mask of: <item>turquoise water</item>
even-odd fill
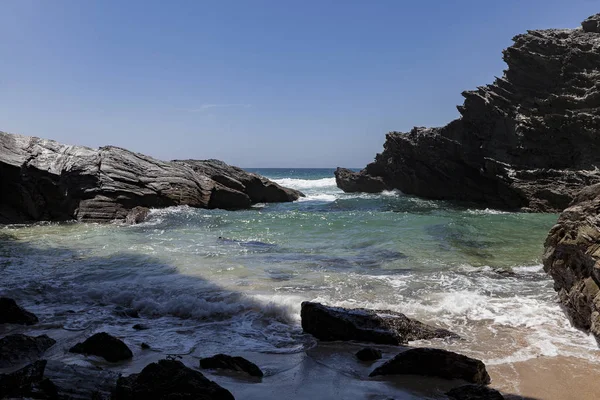
[[[332,169],[255,169],[280,184],[302,190],[307,196],[294,203],[257,205],[246,211],[205,210],[182,207],[153,211],[148,221],[136,226],[84,224],[44,224],[0,227],[0,294],[15,298],[41,316],[46,324],[29,329],[60,336],[64,347],[101,328],[136,344],[147,342],[160,354],[205,355],[212,352],[296,353],[314,346],[314,339],[302,333],[299,324],[300,302],[307,299],[342,306],[392,309],[459,333],[465,340],[455,343],[440,341],[432,344],[476,356],[489,364],[501,364],[544,356],[568,355],[585,358],[596,348],[592,339],[571,328],[558,305],[551,281],[541,269],[542,244],[557,215],[511,213],[420,199],[393,191],[380,194],[344,194],[336,187]],[[120,309],[133,309],[140,314],[139,320],[119,315]],[[130,329],[134,323],[148,323],[153,329],[138,332]],[[65,358],[64,352],[57,350],[50,357]]]

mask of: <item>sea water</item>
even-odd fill
[[[315,340],[300,328],[300,303],[306,300],[347,307],[361,307],[394,310],[433,325],[452,330],[464,338],[459,341],[435,340],[414,345],[432,345],[458,351],[483,360],[488,365],[518,362],[541,356],[568,356],[598,360],[596,344],[589,336],[572,328],[558,304],[552,281],[543,271],[541,263],[544,239],[557,218],[555,214],[514,213],[416,198],[394,191],[377,194],[345,194],[336,187],[332,169],[252,169],[285,186],[301,190],[307,196],[293,203],[259,204],[246,211],[209,210],[178,207],[152,211],[148,220],[140,225],[77,223],[48,223],[0,228],[0,295],[11,297],[40,317],[40,325],[29,328],[32,333],[49,333],[63,344],[50,352],[48,357],[75,362],[76,357],[65,352],[67,347],[99,330],[126,338],[129,344],[148,343],[157,354],[208,356],[217,352],[237,354],[247,352],[296,354],[315,346]],[[151,329],[134,331],[132,324],[145,324]]]

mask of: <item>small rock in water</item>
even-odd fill
[[[127,213],[125,220],[126,223],[132,225],[138,224],[144,222],[147,218],[150,212],[150,208],[140,206],[136,206]]]
[[[150,328],[147,325],[143,324],[136,324],[131,327],[135,330],[146,330]]]
[[[116,307],[115,310],[115,314],[122,317],[136,318],[140,318],[138,311],[134,309],[130,308]]]
[[[145,350],[148,349],[150,349],[150,347],[147,343],[143,342],[142,344],[141,342],[141,348]]]
[[[482,385],[466,385],[458,387],[452,389],[445,394],[450,398],[448,399],[457,400],[504,400],[504,396],[496,390]]]
[[[122,341],[104,332],[95,334],[81,343],[77,344],[70,349],[69,352],[89,355],[94,355],[102,357],[111,363],[133,358],[133,354],[127,345]]]
[[[235,400],[230,392],[204,376],[201,372],[190,369],[179,361],[168,359],[149,364],[138,374],[133,374],[127,377],[122,377],[118,379],[113,399],[118,400],[176,399],[181,400],[195,400],[199,399],[214,400]]]
[[[8,374],[0,374],[0,398],[23,398],[46,399],[58,399],[58,394],[56,386],[48,379],[44,377],[44,373],[47,362],[46,360],[39,360],[18,370]]]
[[[38,318],[32,313],[27,311],[22,308],[11,298],[1,297],[0,300],[0,323],[8,323],[26,325],[32,325],[38,322]]]
[[[483,362],[460,354],[440,349],[428,348],[413,348],[398,354],[393,358],[374,370],[369,376],[388,375],[415,375],[434,376],[447,379],[461,379],[470,383],[483,384],[488,384],[491,380]]]
[[[0,368],[8,367],[26,361],[32,362],[39,358],[45,351],[56,343],[56,341],[46,335],[41,335],[36,337],[32,337],[21,334],[12,334],[0,339]]]
[[[207,369],[225,369],[243,372],[256,377],[262,377],[263,373],[259,367],[253,363],[241,357],[234,357],[223,354],[219,354],[208,358],[204,358],[200,360],[200,367]]]
[[[357,352],[356,355],[357,358],[362,361],[372,361],[377,360],[382,358],[382,353],[380,350],[370,347],[365,347]]]

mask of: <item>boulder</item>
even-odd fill
[[[4,297],[0,297],[0,324],[5,323],[17,324],[24,325],[32,325],[38,322],[38,318],[32,313],[25,310],[19,306],[17,304],[13,299]]]
[[[359,173],[336,174],[338,186],[345,191],[372,191],[378,188],[397,189],[405,193],[427,198],[467,202],[500,209],[546,212],[559,212],[565,209],[580,189],[600,181],[600,135],[600,53],[599,14],[582,22],[583,29],[554,29],[529,31],[514,38],[514,44],[502,52],[508,68],[494,83],[463,92],[464,104],[458,107],[461,117],[440,128],[416,127],[409,132],[391,132],[387,134],[382,152]],[[374,179],[383,182],[374,185]]]
[[[25,362],[32,362],[38,359],[45,351],[57,342],[46,335],[41,335],[36,337],[32,337],[22,334],[13,334],[3,337],[0,341],[0,368],[9,367]]]
[[[104,332],[94,334],[83,342],[77,344],[70,349],[69,352],[102,357],[110,362],[117,362],[133,358],[133,353],[125,343],[119,339],[112,336]]]
[[[355,355],[361,361],[374,361],[382,358],[382,353],[380,350],[370,347],[365,347],[357,352]]]
[[[345,341],[352,340],[356,341],[395,345],[405,344],[410,341],[437,338],[459,338],[456,334],[447,330],[433,327],[407,317],[403,314],[387,310],[351,309],[326,306],[319,303],[309,302],[303,302],[301,306],[301,321],[303,330],[324,341]]]
[[[54,384],[48,379],[44,377],[44,372],[47,362],[46,360],[39,360],[16,371],[8,374],[0,374],[0,398],[23,398],[46,399],[58,399],[58,393]]]
[[[111,393],[115,388],[119,374],[115,372],[109,371],[93,365],[82,365],[66,364],[59,361],[51,361],[48,361],[45,371],[44,377],[53,383],[58,393],[59,399],[78,400],[107,400],[111,398]]]
[[[182,400],[234,400],[233,394],[207,378],[201,373],[187,367],[179,361],[168,359],[149,364],[138,374],[133,374],[127,377],[119,377],[113,400],[120,400],[173,399]]]
[[[235,357],[223,354],[218,354],[214,356],[200,359],[200,367],[206,369],[224,369],[242,372],[255,377],[263,377],[263,372],[257,365],[241,357]]]
[[[125,218],[125,223],[131,225],[139,224],[145,221],[150,213],[150,209],[146,207],[136,206],[128,212]]]
[[[491,380],[482,361],[459,354],[441,349],[427,348],[413,348],[398,354],[392,359],[388,361],[371,372],[370,377],[382,375],[416,375],[431,376],[449,379],[460,379],[470,383],[481,384],[488,384]]]
[[[284,188],[265,178],[215,160],[200,161],[192,160],[166,162],[113,146],[108,146],[95,149],[79,146],[69,146],[49,140],[0,132],[0,224],[47,220],[52,221],[74,220],[102,222],[126,219],[131,210],[137,207],[143,207],[129,216],[130,221],[140,220],[144,213],[143,208],[159,208],[182,205],[201,208],[241,209],[250,207],[254,202],[293,201],[303,195],[299,191]]]
[[[350,193],[357,192],[378,193],[389,188],[387,186],[381,177],[377,177],[352,171],[348,169],[338,167],[334,173],[337,186],[345,192]]]
[[[504,400],[504,396],[496,390],[483,385],[465,385],[451,389],[446,394],[450,400]]]

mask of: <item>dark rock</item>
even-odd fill
[[[544,269],[554,280],[554,289],[558,292],[559,298],[573,325],[577,328],[593,334],[600,344],[600,185],[594,185],[583,190],[577,195],[572,205],[561,214],[556,225],[552,228],[545,242],[545,249],[543,259]]]
[[[201,373],[187,367],[181,362],[174,360],[160,360],[159,362],[149,364],[138,374],[133,374],[127,377],[122,377],[118,379],[114,400],[135,400],[158,399],[197,400],[234,400],[233,394],[207,378]]]
[[[147,325],[143,324],[136,324],[131,327],[135,330],[146,330],[150,328]]]
[[[591,16],[584,21],[582,23],[582,28],[585,32],[592,33],[600,33],[600,14],[594,14],[596,15]]]
[[[142,343],[141,344],[141,348],[145,350],[152,348],[146,343],[144,342]]]
[[[248,207],[256,202],[293,201],[303,194],[297,191],[284,188],[259,175],[246,173],[240,169],[215,160],[163,162],[144,155],[109,145],[98,149],[60,144],[54,141],[0,132],[0,223],[17,223],[45,220],[57,221],[74,219],[99,222],[125,219],[131,210],[137,206],[147,208],[159,208],[181,205],[203,208],[239,209]],[[130,216],[130,220],[139,220],[144,213],[140,210]]]
[[[308,333],[323,341],[350,340],[383,344],[399,345],[415,340],[450,337],[448,338],[459,338],[456,334],[444,329],[435,328],[407,317],[403,314],[387,310],[349,309],[338,307],[332,307],[312,302],[303,302],[301,306],[301,317],[303,330]]]
[[[200,367],[207,369],[224,369],[242,372],[246,373],[251,376],[262,377],[263,373],[259,367],[253,363],[241,357],[234,357],[223,354],[218,354],[208,358],[204,358],[200,360]]]
[[[505,400],[501,393],[494,389],[481,385],[464,385],[452,389],[445,394],[450,398],[448,399],[457,400]]]
[[[8,323],[26,325],[31,325],[37,323],[38,319],[33,313],[29,312],[18,306],[16,302],[12,299],[4,297],[0,297],[0,323]]]
[[[475,359],[459,354],[441,349],[425,348],[413,348],[401,353],[374,370],[369,376],[388,375],[416,375],[433,376],[448,379],[461,379],[470,383],[483,384],[487,384],[491,381],[484,364],[479,360]]]
[[[52,382],[57,389],[59,399],[78,400],[109,400],[112,392],[115,388],[119,374],[91,365],[77,365],[67,364],[57,361],[48,361],[44,376]]]
[[[348,169],[338,167],[334,173],[336,179],[336,183],[339,188],[348,193],[357,192],[377,193],[389,189],[381,177],[374,177],[370,175],[355,172]]]
[[[138,311],[134,309],[121,307],[120,306],[115,308],[115,314],[122,317],[133,318],[140,318]]]
[[[47,362],[46,360],[40,360],[28,365],[21,369],[8,374],[0,374],[0,398],[23,398],[46,399],[58,399],[58,394],[56,386],[48,379],[43,377]]]
[[[89,355],[94,355],[102,357],[110,362],[116,362],[133,358],[133,354],[127,345],[122,341],[104,332],[100,332],[95,334],[81,343],[77,344],[70,349],[69,352]]]
[[[382,353],[380,350],[373,348],[369,347],[365,347],[357,352],[356,355],[357,358],[362,361],[372,361],[377,360],[382,358]]]
[[[38,359],[45,351],[56,343],[56,341],[46,335],[41,335],[36,337],[32,337],[21,334],[12,334],[0,339],[0,368],[12,366],[24,362],[32,362]]]
[[[137,206],[130,210],[124,219],[127,224],[133,225],[141,223],[145,221],[150,213],[150,209],[146,207]]]
[[[472,202],[488,207],[543,212],[563,211],[582,187],[600,182],[600,140],[597,134],[600,128],[600,37],[597,33],[600,16],[596,15],[583,22],[583,29],[567,30],[554,29],[529,31],[514,38],[514,44],[502,53],[509,68],[493,84],[480,87],[476,90],[463,92],[464,104],[458,107],[461,117],[440,128],[416,127],[408,133],[392,132],[387,135],[383,151],[358,174],[337,175],[338,186],[344,190],[371,191],[373,179],[380,179],[385,187],[398,189],[404,193],[428,198]]]

